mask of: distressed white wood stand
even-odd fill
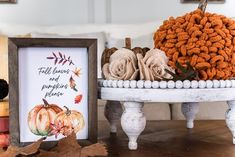
[[[122,115],[121,120],[121,125],[124,131],[127,135],[129,139],[129,141],[128,146],[130,150],[136,150],[137,148],[137,139],[141,133],[144,129],[146,125],[146,119],[145,117],[142,108],[143,110],[144,103],[138,102],[124,102],[124,104],[123,104],[125,109]]]
[[[182,103],[181,110],[186,119],[187,123],[186,125],[188,129],[190,129],[194,127],[194,120],[199,110],[199,104],[200,103],[196,102],[191,103],[193,102],[189,103]]]
[[[105,100],[109,100],[106,107],[105,114],[107,118],[111,124],[111,132],[117,132],[116,123],[117,123],[122,111],[118,102],[111,102],[114,101],[124,102],[124,111],[121,117],[121,125],[124,131],[127,135],[129,139],[129,143],[128,146],[130,150],[136,150],[138,145],[137,144],[137,140],[139,136],[144,129],[146,125],[146,119],[142,109],[144,105],[144,102],[157,102],[178,103],[182,103],[182,111],[187,121],[187,128],[193,128],[194,124],[193,122],[198,111],[198,102],[204,102],[227,101],[230,109],[226,113],[226,122],[228,127],[231,131],[233,135],[233,142],[235,145],[235,88],[207,88],[199,89],[200,88],[192,89],[154,89],[150,87],[149,89],[145,88],[129,88],[132,87],[127,84],[126,83],[126,87],[113,88],[101,86],[99,88],[99,98]]]

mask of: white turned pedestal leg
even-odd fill
[[[195,102],[193,103],[182,103],[181,110],[187,121],[187,128],[191,129],[192,128],[194,127],[194,121],[195,117],[199,110],[199,103]]]
[[[125,102],[124,105],[124,109],[125,107],[123,114],[121,118],[121,124],[124,131],[127,135],[129,139],[129,141],[128,146],[130,150],[136,150],[137,148],[137,139],[141,133],[144,129],[146,125],[146,119],[145,117],[142,108],[143,110],[144,103],[134,102]]]
[[[225,117],[226,115],[226,122],[227,126],[230,130],[232,132],[233,138],[233,144],[235,144],[235,101],[228,101],[227,104],[228,102],[229,109],[227,111]]]
[[[105,106],[104,114],[107,120],[109,121],[110,125],[110,132],[112,133],[116,133],[117,131],[117,124],[118,124],[120,119],[123,112],[123,110],[120,102],[118,101],[107,101],[106,105]]]

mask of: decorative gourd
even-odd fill
[[[203,80],[224,79],[230,79],[235,76],[235,21],[222,15],[214,14],[205,12],[206,2],[205,0],[199,5],[199,9],[185,15],[175,18],[171,17],[163,23],[155,33],[154,36],[154,40],[155,48],[158,48],[165,52],[169,60],[168,64],[172,67],[176,69],[179,74],[179,69],[176,65],[177,62],[186,67],[187,67],[187,62],[199,72],[199,78]]]
[[[28,124],[29,128],[33,134],[41,136],[50,136],[53,135],[49,132],[51,132],[51,124],[53,124],[56,117],[59,112],[63,111],[58,105],[54,104],[49,104],[44,98],[43,100],[44,104],[38,105],[36,106],[29,112],[28,117]]]
[[[8,81],[3,80],[5,79],[0,79],[0,92],[1,90],[0,95],[0,99],[4,99],[8,94],[9,90],[9,86],[7,82]]]
[[[61,133],[65,136],[67,136],[71,134],[72,132],[76,133],[83,129],[85,125],[84,117],[83,116],[80,112],[73,110],[69,110],[69,108],[65,106],[66,110],[61,112],[57,114],[57,116],[55,120],[55,125],[59,125],[61,123],[63,124],[63,128],[61,129]]]

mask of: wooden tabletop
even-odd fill
[[[99,123],[99,141],[103,141],[107,144],[109,151],[109,157],[235,157],[235,146],[231,144],[232,137],[230,132],[226,126],[225,121],[195,121],[195,128],[191,130],[185,129],[185,121],[152,121],[148,122],[145,131],[141,135],[138,140],[138,151],[132,151],[128,150],[128,139],[120,127],[116,136],[115,134],[109,135],[109,127],[106,121],[99,122]]]

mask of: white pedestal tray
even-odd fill
[[[99,80],[98,84],[99,86],[99,98],[104,100],[108,100],[105,109],[105,115],[110,123],[111,127],[111,132],[115,133],[117,130],[116,125],[121,117],[121,124],[122,128],[129,138],[129,142],[128,146],[130,150],[137,150],[137,139],[146,126],[146,119],[144,115],[143,110],[144,102],[157,102],[182,103],[182,112],[185,117],[187,121],[187,128],[193,128],[195,116],[198,112],[198,102],[206,102],[225,101],[229,104],[229,108],[225,115],[226,119],[226,123],[228,127],[231,131],[233,135],[233,144],[235,144],[235,80],[205,81],[189,81],[187,80],[183,82],[179,81],[175,82],[171,81],[168,82],[164,81],[141,81],[103,80]],[[124,110],[123,112],[120,102],[123,102]]]

